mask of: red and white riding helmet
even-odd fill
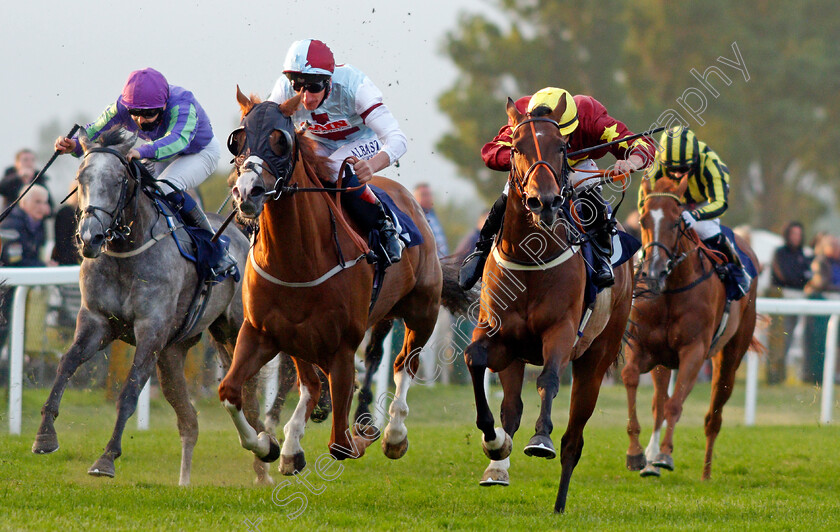
[[[332,76],[335,68],[335,62],[333,54],[329,47],[320,40],[312,39],[305,39],[294,42],[289,49],[283,64],[283,73],[297,73],[307,75]]]

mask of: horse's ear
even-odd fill
[[[77,139],[84,152],[87,152],[91,144],[85,128],[81,127],[77,135]]]
[[[565,112],[568,105],[567,98],[568,97],[565,92],[558,103],[552,111],[550,117],[559,123],[561,120]]]
[[[643,197],[646,197],[651,191],[651,185],[650,178],[646,176],[643,176],[641,182],[641,190]]]
[[[279,109],[282,114],[287,117],[290,117],[296,112],[300,105],[303,93],[302,91],[279,105]]]
[[[136,132],[132,132],[126,129],[122,129],[120,132],[120,143],[113,147],[125,155],[133,148],[137,141],[138,135]]]
[[[507,101],[506,108],[507,114],[509,118],[509,122],[511,126],[515,126],[522,120],[523,116],[516,107],[515,102],[509,97]]]
[[[677,187],[676,193],[679,197],[683,197],[687,188],[688,184],[688,174],[685,174],[680,180]]]
[[[238,84],[237,83],[236,89],[237,91],[236,98],[240,106],[241,111],[243,118],[251,110],[254,104],[249,98],[242,93]]]

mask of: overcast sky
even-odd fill
[[[443,35],[454,27],[460,13],[488,11],[486,0],[354,1],[290,0],[268,1],[105,1],[100,0],[77,2],[3,0],[0,9],[2,124],[0,131],[0,166],[11,165],[15,151],[23,147],[37,147],[39,128],[57,118],[67,131],[79,115],[92,122],[104,108],[116,99],[130,71],[151,66],[161,71],[171,83],[192,90],[211,119],[217,137],[223,142],[239,121],[235,92],[237,82],[244,92],[266,97],[279,74],[286,49],[295,40],[310,37],[322,39],[332,48],[338,63],[349,63],[363,70],[383,92],[386,101],[409,140],[409,148],[398,169],[390,169],[383,173],[410,187],[418,181],[431,181],[439,199],[473,197],[473,186],[458,178],[453,166],[434,153],[434,142],[448,126],[448,120],[437,110],[436,98],[455,79],[456,69],[440,52]],[[66,188],[78,163],[66,155],[61,164],[48,171],[58,188]],[[220,168],[228,167],[225,151]],[[500,121],[505,120],[500,103]]]

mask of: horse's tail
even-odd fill
[[[767,353],[767,349],[757,337],[753,336],[750,342],[748,349],[759,355],[763,355]],[[756,314],[756,326],[763,329],[768,327],[772,319],[768,315],[762,314]]]
[[[441,297],[441,303],[448,311],[454,315],[466,315],[470,306],[480,298],[480,291],[475,287],[469,290],[463,290],[458,283],[460,263],[455,256],[450,256],[442,259],[441,264],[443,275],[443,283]]]

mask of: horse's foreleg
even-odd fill
[[[342,460],[348,458],[359,458],[364,455],[365,450],[374,440],[366,438],[363,430],[361,434],[352,434],[348,424],[349,412],[354,390],[355,370],[352,351],[337,352],[328,371],[328,376],[333,408],[332,430],[329,446],[330,453],[335,459]],[[372,425],[372,419],[368,418],[366,425]]]
[[[661,436],[661,430],[665,421],[665,404],[668,399],[668,389],[671,377],[671,370],[663,366],[659,365],[653,368],[651,372],[654,392],[652,403],[653,427],[650,440],[645,450],[645,454],[647,462],[652,462],[660,452]]]
[[[618,353],[619,346],[613,342],[599,338],[593,346],[579,358],[572,362],[573,380],[568,425],[566,431],[561,439],[561,457],[562,473],[554,510],[559,513],[564,511],[572,473],[580,458],[584,444],[583,431],[586,424],[593,412],[597,401],[602,380],[615,356],[606,356],[612,353]]]
[[[628,352],[625,365],[621,374],[627,395],[628,407],[628,419],[627,432],[629,439],[629,446],[626,455],[626,466],[628,470],[635,471],[644,469],[646,461],[639,439],[641,429],[637,414],[637,408],[636,403],[640,372],[638,365],[638,355],[633,347],[628,346]]]
[[[572,327],[567,327],[546,336],[543,341],[543,352],[544,368],[537,380],[537,387],[541,400],[540,413],[535,426],[535,433],[524,449],[526,455],[552,459],[556,457],[556,452],[550,436],[553,430],[553,424],[551,418],[553,400],[558,392],[560,384],[560,374],[567,367],[575,333]]]
[[[504,393],[500,414],[502,426],[505,434],[501,442],[503,446],[490,450],[486,444],[482,445],[486,452],[490,451],[498,459],[491,459],[490,463],[484,473],[480,482],[482,486],[499,485],[509,485],[509,474],[510,460],[509,455],[512,448],[512,437],[518,429],[520,424],[523,408],[521,393],[523,383],[525,363],[521,360],[514,360],[507,368],[498,374]]]
[[[293,358],[299,380],[299,401],[292,415],[284,428],[284,438],[279,469],[282,474],[290,475],[303,470],[306,464],[305,455],[300,442],[304,434],[306,423],[313,411],[321,391],[321,381],[312,364],[297,358]]]
[[[182,344],[177,346],[172,346],[162,353],[157,362],[158,376],[162,392],[176,414],[179,433],[182,445],[182,454],[179,481],[179,485],[186,486],[190,484],[191,465],[193,450],[197,440],[199,430],[196,412],[190,401],[187,391],[187,383],[184,373],[184,362],[188,349],[187,345]]]
[[[246,418],[242,410],[243,399],[242,394],[243,385],[257,373],[259,369],[275,356],[278,351],[274,341],[266,335],[262,334],[246,321],[240,330],[237,340],[232,363],[219,388],[219,397],[231,416],[239,434],[241,446],[253,452],[257,457],[266,462],[274,462],[280,456],[280,447],[275,438],[267,432],[257,433]]]
[[[363,424],[370,414],[369,407],[373,400],[371,385],[373,378],[379,367],[384,353],[384,348],[383,343],[393,326],[393,319],[379,321],[372,329],[369,343],[365,351],[365,376],[358,394],[358,403],[354,418],[357,423],[361,419]]]
[[[407,396],[412,380],[417,374],[419,367],[421,351],[431,335],[437,319],[437,312],[424,314],[421,318],[406,319],[405,338],[400,354],[395,359],[394,366],[395,396],[389,408],[389,421],[385,429],[382,445],[384,454],[390,459],[398,459],[406,454],[408,447],[407,428],[404,422],[409,412]]]
[[[77,328],[73,344],[60,361],[55,379],[49,395],[41,410],[42,420],[32,447],[32,452],[38,454],[45,454],[55,452],[59,447],[57,436],[54,426],[54,420],[58,417],[60,402],[69,380],[78,368],[92,357],[102,345],[106,345],[113,340],[108,324],[83,308],[77,321]]]
[[[274,433],[277,425],[279,424],[282,410],[288,393],[297,381],[297,374],[291,356],[285,353],[279,353],[278,382],[278,387],[277,394],[271,406],[266,414],[265,423],[266,429],[270,432]]]
[[[88,470],[89,475],[115,477],[115,472],[114,460],[121,455],[121,438],[128,420],[136,410],[139,394],[148,381],[165,344],[166,339],[163,333],[169,330],[163,323],[152,323],[146,319],[139,323],[135,323],[135,336],[138,340],[137,347],[131,369],[118,399],[117,406],[117,419],[112,436],[100,458]]]
[[[724,347],[723,351],[716,354],[713,360],[714,372],[712,382],[712,391],[709,411],[705,417],[706,448],[702,476],[702,480],[708,480],[711,476],[711,471],[714,443],[720,431],[722,420],[722,409],[730,397],[734,386],[736,372],[741,359],[748,346],[733,345],[732,341]]]
[[[672,471],[674,467],[672,455],[673,449],[673,436],[676,424],[681,416],[684,401],[692,390],[708,349],[708,345],[696,344],[690,346],[686,346],[680,354],[680,365],[673,395],[664,402],[664,417],[667,424],[664,437],[660,446],[660,452],[652,462],[654,466]]]

